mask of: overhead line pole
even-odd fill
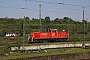
[[[83,5],[82,9],[83,7],[83,22],[82,20],[83,24],[83,44],[82,45],[84,49],[85,47],[85,25],[84,14],[84,9],[85,7]]]
[[[23,24],[23,43],[22,50],[24,50],[25,38],[25,17],[24,15]]]
[[[24,52],[25,47],[24,49],[25,45],[25,23],[26,17],[24,15],[23,24],[23,44],[22,49]],[[26,8],[22,8],[26,10],[27,8],[27,0],[26,1]]]
[[[26,1],[26,10],[27,8],[27,0]]]
[[[41,22],[41,3],[39,6],[39,14],[40,26],[40,31],[42,31]]]

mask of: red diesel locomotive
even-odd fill
[[[29,36],[28,38],[29,42],[38,42],[51,41],[67,41],[67,33],[64,31],[60,32],[56,29],[48,29],[48,32],[32,32]]]

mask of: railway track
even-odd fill
[[[22,44],[24,42],[20,40],[2,40],[2,41],[0,41],[0,46],[4,46],[8,44]],[[54,40],[53,43],[55,42],[56,44],[57,42],[66,42],[67,43],[67,42],[82,42],[82,40],[56,41],[56,42]],[[26,41],[24,41],[25,44],[30,44],[27,40]],[[34,42],[32,43],[33,44],[33,43],[42,43],[43,44],[43,42]],[[85,42],[90,42],[90,40],[85,40]],[[50,42],[47,42],[47,43],[50,43]],[[46,42],[46,41],[45,41]]]
[[[4,40],[0,41],[0,46],[3,46],[9,44],[20,44],[22,43],[18,40]]]
[[[21,58],[9,59],[12,60],[66,60],[67,57],[67,60],[90,60],[90,52],[86,52],[85,54],[81,54],[80,56],[80,53],[76,53],[66,54],[61,54],[51,55],[41,56],[33,57]]]

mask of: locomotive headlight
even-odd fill
[[[65,31],[64,29],[63,31]]]

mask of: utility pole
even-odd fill
[[[85,25],[84,14],[84,9],[85,7],[83,5],[82,9],[83,7],[83,21],[82,19],[83,25],[83,42],[82,47],[85,48]]]
[[[25,17],[24,15],[23,24],[23,38],[22,42],[23,46],[22,47],[22,51],[24,51],[24,47],[25,39]]]
[[[25,23],[26,17],[24,15],[23,26],[23,44],[22,49],[24,52],[25,47],[24,49],[25,45],[24,47],[25,41]],[[27,0],[26,1],[26,8],[22,8],[26,10],[27,8]]]
[[[40,31],[42,31],[41,22],[41,3],[39,6],[39,14],[40,26]]]
[[[26,1],[26,10],[27,8],[27,0]]]
[[[68,29],[68,42],[69,40],[69,34],[70,36],[69,31],[69,23],[67,27]]]

